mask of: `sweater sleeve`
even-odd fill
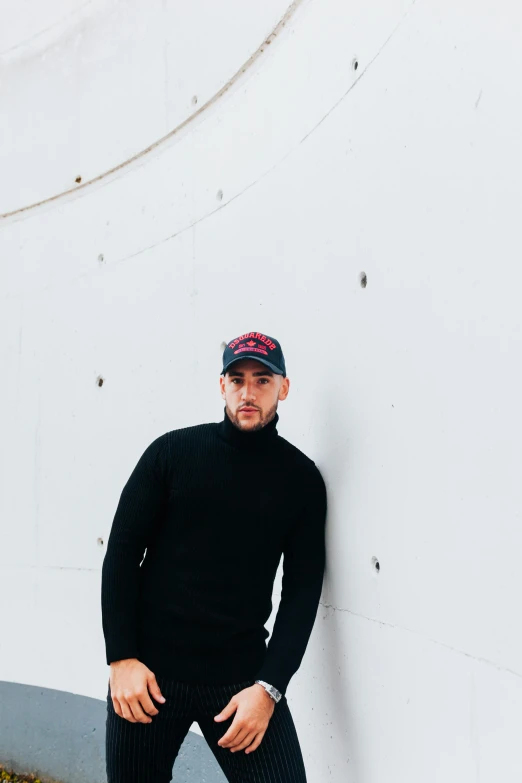
[[[140,565],[154,529],[156,518],[161,512],[168,497],[167,436],[162,435],[150,444],[143,453],[122,490],[113,521],[102,567],[101,593],[102,624],[105,641],[107,664],[122,659],[138,657],[137,638],[137,603],[139,587]]]
[[[319,470],[315,466],[313,475],[307,485],[307,496],[304,511],[292,526],[285,541],[281,598],[264,661],[256,676],[272,685],[284,694],[291,678],[299,668],[307,646],[315,620],[321,594],[325,567],[325,529],[327,505],[326,487]]]

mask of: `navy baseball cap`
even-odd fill
[[[274,373],[282,375],[286,378],[286,368],[282,350],[278,341],[274,338],[259,332],[250,332],[242,335],[234,339],[228,343],[223,353],[223,369],[220,374],[224,375],[230,366],[236,361],[249,358],[254,359],[264,364],[271,369]]]

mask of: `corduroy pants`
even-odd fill
[[[236,783],[306,783],[306,774],[299,741],[286,697],[277,702],[262,741],[256,750],[246,755],[244,749],[233,752],[216,744],[226,732],[235,718],[235,712],[226,720],[216,722],[214,718],[227,704],[235,693],[254,684],[254,680],[218,685],[183,683],[155,675],[166,702],[161,704],[151,697],[159,712],[150,723],[132,723],[116,714],[108,686],[107,698],[106,743],[106,766],[108,783],[169,783],[173,778],[173,766],[182,743],[194,721],[198,723],[205,739],[229,782]]]

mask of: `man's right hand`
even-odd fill
[[[167,701],[162,695],[154,674],[151,670],[136,658],[132,658],[111,662],[110,667],[110,686],[111,696],[115,711],[119,716],[133,723],[139,722],[146,723],[152,722],[152,716],[159,712],[152,701],[151,696],[158,702],[163,702]]]

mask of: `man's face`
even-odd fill
[[[260,429],[273,419],[277,410],[279,400],[283,400],[287,397],[290,383],[289,379],[272,372],[266,365],[253,359],[243,359],[235,362],[231,365],[224,376],[220,376],[221,395],[226,402],[226,412],[235,426],[244,431],[251,431]]]

